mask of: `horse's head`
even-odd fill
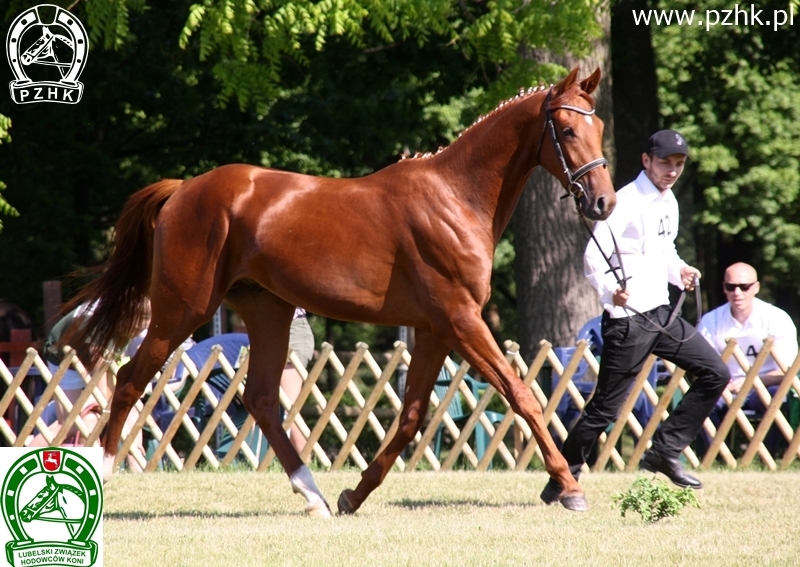
[[[594,101],[590,95],[599,84],[601,73],[599,68],[590,76],[582,81],[577,81],[577,66],[567,77],[550,89],[542,107],[544,123],[539,149],[539,161],[544,168],[559,179],[567,190],[575,199],[581,214],[592,220],[602,220],[608,217],[616,204],[616,196],[607,166],[608,162],[602,156],[603,123],[595,114]]]

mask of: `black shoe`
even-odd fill
[[[698,489],[702,488],[702,483],[696,478],[685,472],[678,458],[670,458],[664,457],[652,451],[647,451],[640,462],[640,468],[654,473],[660,472],[666,476],[676,485],[682,488],[689,487],[693,489]]]
[[[540,495],[541,500],[547,505],[551,505],[556,503],[559,501],[559,497],[562,491],[562,487],[555,480],[551,478],[542,491]]]

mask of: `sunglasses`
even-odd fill
[[[746,283],[740,283],[738,284],[734,283],[724,282],[724,287],[725,291],[730,292],[734,292],[738,286],[743,292],[747,292],[751,287],[758,282]]]

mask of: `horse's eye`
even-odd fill
[[[570,127],[566,127],[563,131],[564,135],[568,137],[574,138],[575,134],[574,130]]]

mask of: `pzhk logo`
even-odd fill
[[[87,34],[81,22],[66,10],[54,5],[40,5],[29,9],[18,16],[12,24],[6,40],[7,56],[16,80],[10,83],[11,97],[18,104],[41,102],[78,103],[83,93],[83,85],[78,79],[85,65],[88,54]],[[52,21],[44,19],[54,13]]]
[[[102,486],[95,466],[75,450],[50,448],[28,452],[13,464],[6,474],[0,496],[3,516],[12,540],[5,544],[6,561],[14,567],[39,566],[93,566],[99,558],[98,543],[91,538],[103,535],[95,533],[102,518]]]

